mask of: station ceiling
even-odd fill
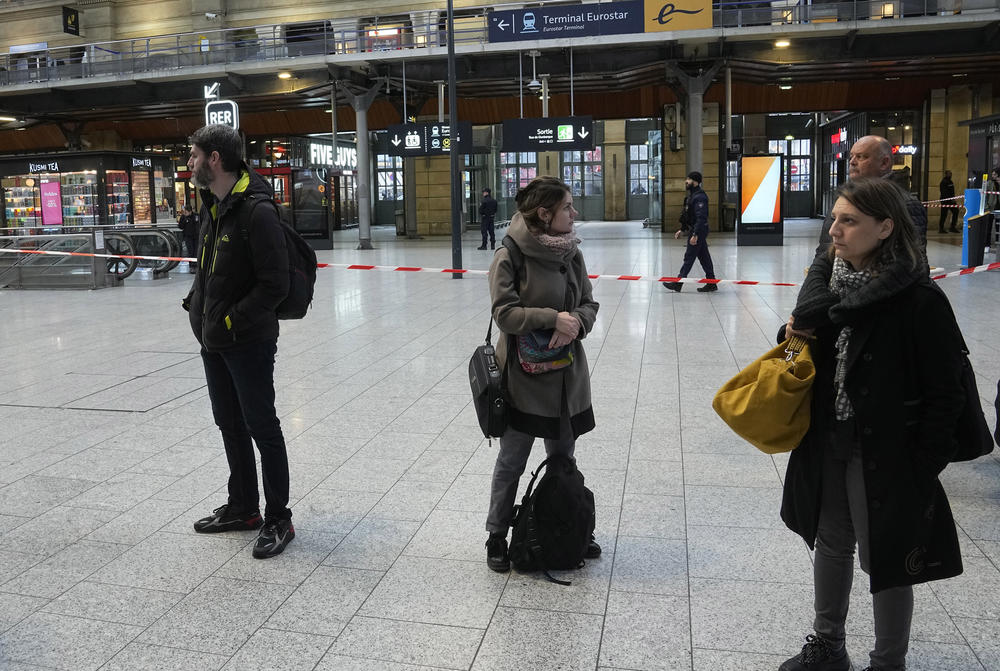
[[[695,75],[722,61],[731,69],[734,86],[733,112],[845,110],[858,103],[857,95],[833,99],[832,91],[865,91],[861,109],[885,109],[899,104],[898,91],[920,92],[957,83],[1000,82],[1000,21],[988,15],[981,20],[956,26],[934,18],[910,25],[885,21],[886,30],[865,32],[851,29],[791,35],[792,46],[779,50],[773,43],[776,37],[789,34],[780,27],[765,26],[719,37],[613,46],[581,38],[571,50],[563,46],[541,46],[534,72],[549,74],[550,93],[564,108],[572,86],[577,112],[607,117],[649,116],[649,109],[676,99],[676,85],[667,62]],[[163,123],[174,119],[180,138],[203,116],[202,84],[221,80],[223,97],[238,100],[242,119],[283,117],[298,118],[306,133],[329,130],[330,84],[336,79],[340,88],[338,106],[348,105],[347,92],[359,93],[376,84],[382,88],[379,110],[368,123],[373,130],[403,118],[403,65],[399,53],[362,55],[353,63],[333,64],[325,57],[280,59],[254,71],[234,73],[231,67],[207,76],[195,68],[170,77],[115,81],[91,88],[86,79],[55,83],[20,92],[0,90],[0,115],[20,116],[33,124]],[[475,123],[498,122],[518,109],[519,94],[530,95],[518,86],[532,77],[532,58],[507,46],[508,51],[459,51],[456,70],[458,97]],[[405,62],[407,114],[436,112],[437,80],[447,80],[447,63],[442,54],[424,55],[408,50]],[[783,83],[811,93],[784,97],[771,95]],[[353,112],[340,110],[344,129],[353,128]],[[274,75],[283,67],[294,73],[292,79],[280,80]],[[721,86],[713,86],[706,98],[721,100]],[[758,110],[760,100],[772,109]],[[0,125],[0,148],[5,133]],[[714,79],[722,82],[722,70]]]

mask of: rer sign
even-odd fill
[[[206,125],[210,125],[219,124],[229,126],[235,129],[239,130],[239,122],[238,107],[236,102],[227,100],[214,100],[207,103],[205,107],[205,119]]]

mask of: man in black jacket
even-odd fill
[[[957,233],[961,232],[957,229],[958,203],[952,199],[955,195],[955,186],[952,180],[952,174],[950,170],[945,170],[944,176],[939,185],[940,199],[942,200],[939,224],[939,233],[945,233],[945,223],[948,215],[951,214],[951,224],[948,232]]]
[[[495,249],[495,243],[494,218],[498,208],[497,201],[493,199],[489,188],[484,188],[482,192],[482,200],[479,208],[482,243],[477,249],[482,250],[486,250],[487,236],[489,237],[490,249]]]
[[[286,447],[274,404],[273,370],[279,329],[275,310],[289,291],[288,259],[285,240],[269,185],[243,162],[243,141],[237,131],[225,125],[211,125],[194,132],[188,164],[192,181],[201,191],[202,203],[198,272],[184,304],[201,351],[214,418],[221,432],[230,470],[227,503],[193,525],[198,533],[261,529],[252,556],[263,559],[280,553],[294,537],[289,501],[289,476]],[[260,515],[253,439],[259,449],[266,507],[263,520]]]
[[[713,264],[707,243],[707,237],[709,232],[708,219],[708,198],[701,186],[703,177],[699,171],[691,171],[685,181],[685,186],[688,191],[681,217],[681,229],[675,233],[675,239],[679,239],[683,233],[688,239],[682,266],[677,277],[686,278],[692,267],[696,258],[700,263],[707,279],[715,279]],[[718,290],[717,284],[711,283],[698,287],[697,292],[713,292]],[[662,282],[663,286],[679,293],[683,285],[679,282]]]
[[[178,225],[182,233],[187,256],[197,258],[197,239],[199,231],[198,218],[190,204],[184,204],[179,218]],[[196,262],[189,262],[189,272],[194,273],[197,266]]]

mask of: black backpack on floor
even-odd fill
[[[580,568],[584,563],[583,558],[595,528],[595,506],[593,493],[584,485],[584,477],[577,468],[574,460],[562,455],[552,455],[543,462],[534,473],[520,505],[516,507],[509,555],[514,566],[521,571],[543,570],[548,579],[559,584],[570,585],[568,581],[557,580],[549,574],[548,570],[568,570]],[[535,488],[535,482],[544,467],[545,472]]]

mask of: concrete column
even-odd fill
[[[371,241],[371,202],[369,138],[368,134],[367,111],[384,84],[384,80],[380,78],[365,93],[356,95],[347,88],[343,90],[356,114],[356,132],[358,160],[357,179],[357,189],[359,220],[359,244],[358,249],[373,249]]]

